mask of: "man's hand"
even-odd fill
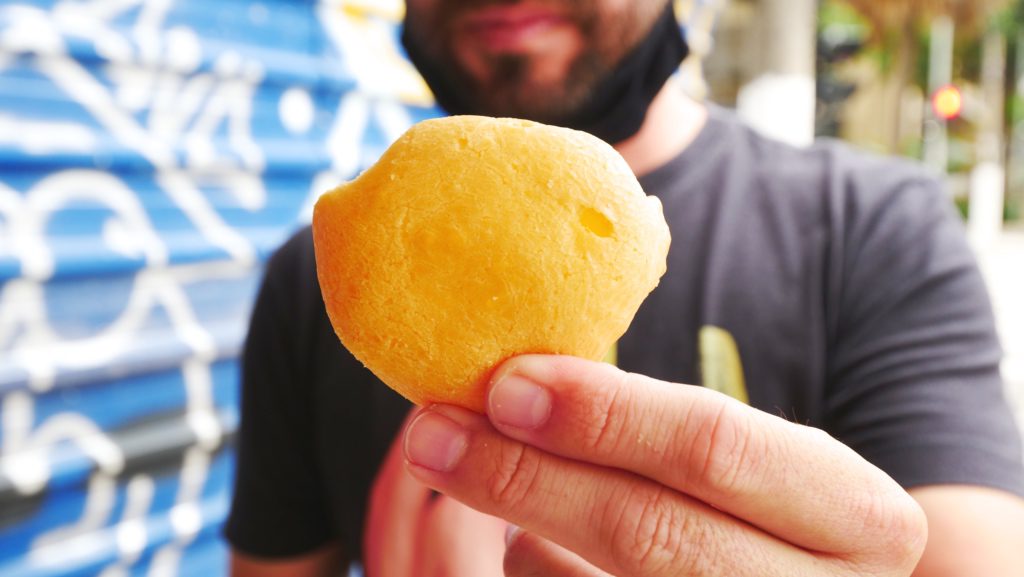
[[[483,512],[502,517],[523,528],[511,536],[505,564],[507,575],[632,576],[730,575],[841,576],[909,576],[926,545],[926,519],[917,503],[886,475],[825,433],[766,414],[704,388],[668,383],[623,372],[611,366],[568,357],[526,356],[509,360],[495,372],[488,398],[488,418],[455,407],[435,406],[423,410],[406,429],[405,452],[411,473],[420,481]]]

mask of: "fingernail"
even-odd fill
[[[533,429],[545,424],[551,412],[551,400],[549,392],[528,379],[516,374],[507,374],[502,377],[492,386],[489,396],[489,414],[493,419],[502,424],[513,427],[525,429]]]
[[[468,446],[468,435],[465,429],[450,419],[435,412],[428,410],[416,418],[408,427],[405,438],[405,456],[411,463],[439,472],[449,472],[455,468],[464,455]]]
[[[516,525],[512,524],[508,524],[506,528],[505,535],[505,541],[506,547],[510,546],[518,536],[522,530]]]

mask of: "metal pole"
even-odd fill
[[[811,144],[814,136],[815,86],[815,65],[817,1],[813,0],[761,0],[758,7],[759,14],[757,21],[760,25],[749,56],[758,63],[755,77],[739,91],[737,106],[740,116],[756,129],[769,136],[797,145]]]
[[[982,53],[982,87],[984,106],[981,112],[976,144],[977,161],[971,175],[971,183],[968,226],[969,237],[976,248],[984,248],[997,237],[1002,227],[1005,185],[1005,175],[1003,151],[1004,89],[1006,44],[1003,35],[996,29],[985,34]]]
[[[923,161],[944,175],[948,170],[948,141],[947,124],[945,120],[937,118],[930,110],[931,96],[934,92],[952,81],[953,46],[955,29],[953,21],[949,16],[943,15],[932,20],[930,33],[928,86],[929,96],[926,104],[929,108],[925,116]]]

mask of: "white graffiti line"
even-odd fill
[[[22,366],[29,373],[31,390],[42,391],[52,388],[58,369],[64,372],[104,365],[134,348],[138,333],[157,303],[164,307],[176,333],[202,362],[212,361],[217,355],[215,342],[198,320],[182,288],[186,284],[214,279],[243,278],[251,273],[251,268],[231,261],[200,263],[142,271],[136,277],[135,283],[122,314],[97,334],[75,340],[64,340],[45,323],[44,286],[26,279],[15,279],[7,283],[0,295],[0,328],[11,335],[20,327],[26,328],[16,346],[9,349],[8,360],[16,366]],[[202,426],[206,417],[196,417],[201,431],[210,432],[210,426]],[[0,343],[4,343],[9,335],[0,333]]]
[[[182,548],[171,545],[162,548],[155,553],[146,577],[179,577],[179,571],[180,561],[183,553]]]
[[[375,117],[382,128],[388,144],[396,140],[410,128],[413,123],[412,118],[407,108],[393,101],[387,100],[376,102],[374,108]]]
[[[307,133],[312,127],[315,120],[316,108],[308,89],[293,86],[283,92],[278,102],[278,115],[284,128],[291,134],[297,136]]]
[[[199,448],[191,448],[185,452],[175,504],[170,511],[171,522],[176,535],[176,540],[181,546],[189,543],[195,536],[202,525],[200,512],[197,503],[201,500],[203,488],[208,477],[211,458],[209,453]]]
[[[368,99],[363,95],[356,92],[350,92],[344,96],[339,104],[335,122],[332,126],[325,144],[331,156],[332,168],[335,172],[351,175],[359,168],[362,142],[369,121],[370,105]]]
[[[64,57],[45,57],[37,59],[39,70],[77,103],[85,107],[94,118],[116,138],[141,155],[157,168],[174,166],[175,158],[170,148],[154,138],[138,125],[130,115],[120,110],[103,84],[98,81],[85,69],[75,61]]]
[[[159,63],[162,40],[158,32],[172,4],[167,0],[98,0],[90,2],[72,1],[59,2],[52,8],[51,17],[63,33],[87,39],[95,44],[99,53],[111,62],[126,62],[131,60],[135,51],[131,43],[109,24],[134,9],[140,10],[137,19],[130,32],[131,37],[138,49],[138,59],[147,65],[155,66]]]
[[[306,222],[311,220],[313,208],[317,200],[323,193],[336,187],[347,179],[351,179],[359,168],[361,161],[360,156],[371,113],[384,131],[385,139],[390,143],[402,135],[413,123],[411,115],[405,107],[392,101],[371,99],[364,95],[354,91],[345,95],[340,102],[335,121],[329,133],[326,145],[332,159],[331,170],[320,173],[313,179],[309,192],[298,215],[300,220]]]
[[[203,523],[198,502],[209,472],[210,452],[216,448],[223,433],[216,418],[209,365],[213,343],[199,324],[178,282],[216,277],[210,273],[218,270],[221,275],[238,276],[247,270],[234,263],[203,263],[174,269],[145,271],[138,276],[149,275],[160,290],[157,298],[166,309],[180,337],[196,351],[197,357],[186,361],[182,369],[187,391],[187,421],[197,436],[198,446],[186,451],[176,503],[170,512],[170,520],[175,534],[174,541],[159,551],[151,574],[177,566],[183,548],[194,539]],[[33,545],[32,557],[41,559],[52,558],[52,550],[49,545],[59,540],[73,552],[94,546],[95,530],[104,524],[109,516],[109,510],[94,504],[75,525],[58,529],[39,538]],[[26,469],[24,461],[12,461],[10,457],[22,454],[32,419],[31,397],[20,391],[7,396],[14,404],[6,407],[1,417],[4,426],[5,456],[2,464]],[[132,563],[145,541],[144,528],[141,520],[131,520],[142,513],[126,514],[126,520],[117,527],[117,540],[123,556],[119,563],[108,568],[108,575],[120,575],[119,567]],[[51,446],[56,432],[74,429],[83,432],[96,426],[83,417],[71,421],[72,415],[57,415],[46,421],[31,441],[45,447]],[[31,461],[26,470],[42,470],[36,477],[37,491],[44,486],[49,476],[44,455],[33,469]],[[103,470],[114,469],[102,460],[95,450],[83,444],[83,450],[100,463]],[[93,503],[104,503],[103,495],[90,486],[89,497]],[[81,443],[92,439],[79,437],[74,440]]]
[[[140,14],[131,33],[135,43],[139,48],[141,64],[154,68],[159,62],[162,50],[161,28],[171,6],[170,0],[150,0],[140,3],[141,9]]]
[[[58,3],[54,8],[54,15],[66,15],[69,20],[73,18],[87,22],[83,29],[92,30],[99,23],[105,23],[113,20],[132,9],[143,6],[147,0],[88,0],[84,1],[78,0],[65,0]]]
[[[147,131],[128,113],[120,108],[105,86],[91,75],[84,67],[65,55],[66,49],[59,32],[43,13],[33,10],[25,13],[24,20],[31,23],[36,32],[31,41],[13,42],[10,33],[0,37],[0,44],[30,53],[38,52],[40,39],[45,39],[47,51],[59,55],[39,56],[37,62],[39,70],[72,99],[85,108],[111,134],[160,170],[179,172],[170,179],[178,183],[184,174],[177,170],[173,142],[165,142],[166,134],[153,134]],[[252,96],[262,73],[257,67],[231,63],[239,56],[228,54],[220,68],[222,74],[235,73],[243,79],[224,78],[212,90],[204,109],[195,121],[196,128],[183,137],[191,157],[199,166],[212,165],[213,149],[210,137],[222,120],[227,119],[229,124],[229,143],[253,170],[262,170],[264,162],[261,151],[249,132]],[[179,184],[171,194],[173,200],[195,222],[201,233],[213,243],[244,262],[253,262],[254,251],[244,236],[228,226],[194,185]],[[140,82],[147,82],[142,77],[133,77]],[[12,30],[21,30],[17,24]]]
[[[98,574],[97,577],[128,577],[130,574],[129,568],[123,564],[119,563],[115,563],[104,568],[103,571]]]
[[[153,306],[157,291],[143,274],[136,276],[136,288],[131,292],[123,313],[98,333],[88,337],[71,340],[64,339],[45,322],[45,308],[42,285],[25,284],[23,294],[30,295],[27,302],[31,310],[38,311],[39,317],[27,319],[25,335],[10,352],[10,358],[17,365],[23,366],[30,374],[30,387],[39,393],[52,387],[58,367],[64,370],[85,369],[105,365],[131,348],[139,328],[143,325]]]
[[[87,126],[70,122],[33,121],[0,114],[0,145],[15,146],[32,155],[48,155],[65,152],[89,153],[96,147],[98,140],[94,134]]]
[[[28,433],[32,428],[34,417],[34,400],[32,396],[22,391],[15,391],[5,396],[0,403],[0,430],[4,431],[0,444],[0,454],[5,456],[28,443]]]
[[[26,330],[8,357],[29,370],[34,389],[42,391],[52,385],[56,367],[75,368],[99,366],[129,348],[132,340],[157,302],[165,307],[179,335],[190,348],[204,358],[213,358],[216,346],[196,318],[184,293],[166,269],[167,249],[157,236],[137,198],[121,181],[106,173],[76,170],[62,172],[40,181],[22,202],[12,193],[0,189],[0,209],[11,213],[11,236],[28,278],[11,280],[0,294],[0,319],[4,319],[1,343],[20,326]],[[108,220],[103,228],[105,241],[120,252],[141,251],[150,268],[139,273],[123,312],[101,331],[89,337],[71,340],[64,339],[47,324],[44,289],[38,282],[51,277],[54,267],[53,255],[41,239],[45,238],[45,218],[73,200],[94,200],[109,206],[118,218]],[[251,261],[245,245],[234,251],[236,259]]]
[[[99,55],[110,62],[125,62],[131,59],[134,51],[130,43],[112,27],[108,25],[118,15],[134,7],[137,2],[133,0],[126,1],[105,2],[103,7],[100,3],[68,2],[59,2],[52,9],[49,15],[58,30],[67,36],[82,38],[93,42]]]
[[[226,251],[231,257],[243,264],[249,265],[255,263],[256,257],[255,249],[247,239],[224,222],[212,207],[210,203],[187,173],[177,170],[165,170],[157,173],[156,180],[164,191],[169,195],[210,242]]]
[[[309,193],[298,215],[300,220],[307,222],[311,220],[313,208],[317,199],[325,192],[339,185],[346,179],[352,178],[359,167],[362,138],[368,125],[370,107],[367,98],[355,91],[351,91],[342,98],[335,116],[335,120],[329,132],[325,145],[331,157],[331,170],[319,174],[313,179]]]
[[[210,279],[213,265],[206,263],[187,270],[177,271],[177,283],[172,282],[162,283],[163,290],[160,299],[174,325],[176,332],[194,351],[193,357],[184,361],[182,365],[183,380],[186,388],[186,421],[196,436],[198,447],[206,451],[215,451],[223,436],[223,430],[217,417],[213,396],[213,386],[210,364],[215,358],[215,343],[199,322],[180,286],[186,276]],[[215,278],[229,272],[221,269],[211,276]]]
[[[213,339],[198,320],[184,291],[180,285],[176,283],[163,271],[146,271],[147,282],[152,283],[157,299],[163,306],[171,320],[172,325],[181,340],[187,344],[197,358],[209,361],[216,357],[216,345]]]
[[[202,516],[198,504],[201,499],[202,489],[208,477],[210,464],[210,454],[200,449],[193,448],[186,451],[179,481],[179,488],[175,504],[168,513],[175,536],[174,540],[155,555],[161,563],[154,562],[150,572],[150,576],[175,574],[184,548],[194,540],[202,526]]]
[[[246,277],[252,273],[252,267],[231,260],[207,261],[177,265],[167,268],[163,273],[179,284],[186,284],[214,279],[234,279]]]
[[[148,130],[163,141],[172,141],[186,132],[189,121],[197,115],[204,101],[213,90],[215,80],[211,74],[198,74],[189,78],[186,82],[180,74],[167,72],[160,76],[148,117]],[[121,85],[128,85],[131,83],[123,80]]]
[[[25,329],[22,338],[12,346],[8,359],[27,368],[33,389],[45,390],[53,384],[56,364],[74,367],[91,367],[110,360],[130,342],[131,334],[140,327],[152,305],[153,296],[142,289],[133,291],[122,315],[97,335],[85,339],[65,341],[48,325],[43,282],[52,277],[55,265],[53,252],[45,242],[47,221],[50,215],[74,201],[91,201],[110,207],[117,217],[106,220],[103,227],[104,240],[113,244],[116,251],[143,256],[149,266],[164,266],[167,261],[167,250],[135,195],[120,179],[108,173],[91,170],[67,170],[42,178],[22,199],[6,187],[0,186],[0,210],[8,215],[10,244],[22,265],[23,277],[9,281],[0,296],[0,342],[5,342],[20,329]]]
[[[246,63],[236,52],[228,51],[219,56],[215,64],[215,70],[221,78],[209,99],[206,107],[196,120],[189,135],[195,142],[201,139],[206,141],[194,151],[190,149],[190,164],[198,168],[208,167],[214,160],[207,150],[213,150],[212,138],[217,128],[223,123],[227,123],[229,143],[240,155],[245,165],[255,171],[262,171],[265,164],[262,151],[255,142],[250,131],[252,104],[256,87],[263,78],[262,66],[255,62]]]
[[[100,471],[108,475],[117,475],[124,467],[124,456],[120,448],[103,433],[95,423],[82,415],[73,413],[60,413],[50,416],[33,431],[32,426],[34,419],[34,400],[26,392],[16,391],[8,394],[3,400],[2,411],[4,432],[3,451],[0,466],[20,493],[28,495],[37,493],[44,488],[50,477],[49,453],[58,442],[66,440],[73,442],[96,463]]]
[[[180,286],[176,285],[167,271],[157,269],[140,272],[136,277],[136,281],[122,314],[98,334],[75,340],[63,340],[44,322],[45,309],[42,285],[19,279],[9,282],[0,302],[0,317],[13,326],[26,326],[24,336],[10,352],[9,358],[16,365],[23,366],[30,374],[30,385],[36,392],[51,388],[58,368],[64,371],[102,366],[130,350],[140,329],[158,302],[165,307],[174,326],[180,337],[191,349],[205,358],[215,357],[215,343],[196,319]],[[14,316],[21,310],[22,317]]]
[[[213,386],[209,363],[192,359],[185,362],[182,368],[186,391],[186,401],[187,405],[185,419],[197,438],[197,444],[199,448],[211,452],[217,448],[223,436],[223,430],[216,414],[212,392]]]
[[[169,513],[170,521],[174,534],[174,540],[157,551],[148,573],[149,577],[169,577],[177,575],[183,550],[194,540],[202,526],[202,515],[199,506],[202,495],[202,490],[208,478],[211,458],[209,453],[199,448],[192,448],[186,451],[179,481],[179,487],[175,502]]]
[[[116,503],[117,486],[115,478],[103,473],[94,473],[90,478],[85,493],[85,503],[81,514],[76,521],[43,534],[34,539],[27,555],[32,564],[41,567],[73,567],[82,559],[87,559],[107,544],[108,538],[100,530],[108,521]]]
[[[42,279],[52,273],[52,260],[49,256],[49,248],[40,236],[32,234],[34,224],[29,218],[25,218],[27,211],[25,199],[16,191],[0,182],[0,213],[6,225],[0,234],[0,256],[9,255],[20,260],[22,275]],[[0,343],[4,342],[4,325],[0,323]]]
[[[256,210],[265,207],[268,196],[264,182],[259,176],[243,171],[223,171],[212,175],[204,180],[204,184],[215,184],[224,187],[238,201],[239,205],[248,210]]]
[[[196,72],[202,60],[202,50],[199,38],[194,31],[184,26],[176,26],[167,30],[164,36],[167,48],[166,53],[167,64],[170,69],[182,74]]]
[[[124,468],[124,455],[118,446],[104,434],[94,422],[79,413],[60,413],[51,416],[35,429],[28,451],[35,451],[35,456],[45,458],[42,453],[49,452],[60,440],[72,440],[95,462],[104,473],[115,475]],[[7,457],[18,455],[22,452],[16,450]]]
[[[318,18],[329,38],[343,56],[362,92],[384,98],[396,98],[411,105],[428,106],[432,101],[432,96],[418,72],[399,52],[394,40],[395,20],[403,13],[400,6],[389,14],[387,10],[374,10],[372,15],[365,8],[365,3],[355,3],[345,0],[321,0],[317,7]]]
[[[149,269],[136,274],[135,284],[122,314],[97,334],[74,340],[64,340],[47,325],[34,319],[27,324],[26,336],[11,352],[10,357],[15,363],[25,367],[32,377],[33,390],[44,390],[53,384],[53,376],[59,369],[63,371],[103,366],[131,349],[139,331],[158,302],[165,308],[175,331],[185,344],[204,360],[216,357],[216,344],[197,319],[182,289],[165,270]],[[36,285],[28,298],[31,310],[44,310],[42,288]]]
[[[12,6],[0,7],[0,18],[11,23],[6,29],[0,29],[0,51],[9,57],[24,53],[32,53],[40,55],[55,55],[64,52],[64,44],[60,34],[53,25],[47,13],[39,9],[26,6],[16,5]]]
[[[33,390],[41,391],[50,389],[54,384],[56,372],[52,359],[28,356],[15,352],[22,348],[28,348],[39,342],[44,342],[46,338],[42,333],[40,319],[45,318],[45,308],[41,284],[21,277],[8,281],[0,295],[0,344],[2,349],[8,351],[6,361],[15,366],[22,366],[29,375],[29,385]],[[25,328],[19,343],[10,343],[12,336],[16,335]]]
[[[27,192],[23,214],[19,216],[24,222],[24,228],[18,232],[31,238],[45,239],[47,218],[73,201],[90,201],[109,207],[122,221],[123,225],[129,229],[134,240],[149,266],[161,266],[167,263],[168,251],[161,239],[155,234],[155,229],[137,195],[118,178],[109,173],[92,170],[66,170],[54,174],[39,181]],[[46,280],[52,275],[54,266],[52,254],[47,249],[47,254],[32,255],[37,261],[32,264],[23,259],[23,266],[30,269],[28,276],[37,280]]]
[[[136,562],[145,549],[148,539],[146,523],[146,517],[151,505],[155,489],[155,483],[149,475],[134,475],[128,483],[126,489],[126,502],[121,520],[117,525],[115,531],[115,538],[120,556],[119,560],[114,566],[126,567]]]
[[[96,2],[59,2],[49,14],[59,30],[65,35],[87,39],[94,44],[98,53],[111,64],[133,63],[135,50],[131,42],[108,24],[135,8],[140,8],[140,14],[130,34],[138,48],[139,60],[145,67],[145,73],[158,74],[160,68],[165,67],[184,73],[192,72],[198,67],[201,56],[197,37],[190,29],[179,26],[171,28],[161,37],[161,27],[171,6],[167,0],[103,0]]]

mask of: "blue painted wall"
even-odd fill
[[[366,166],[412,122],[435,114],[425,87],[397,51],[395,23],[403,10],[400,1],[324,2],[293,0],[151,0],[93,1],[0,2],[0,575],[215,575],[223,573],[227,555],[218,533],[228,505],[233,461],[229,446],[237,424],[237,357],[264,259],[292,230],[307,219],[314,197]]]
[[[436,114],[425,86],[402,56],[396,40],[402,0],[37,0],[0,3],[0,576],[13,577],[51,575],[222,575],[227,552],[218,534],[228,507],[233,462],[230,446],[237,423],[237,359],[264,260],[293,230],[308,220],[315,197],[366,167],[413,122]],[[701,6],[702,2],[678,2],[683,12]]]

